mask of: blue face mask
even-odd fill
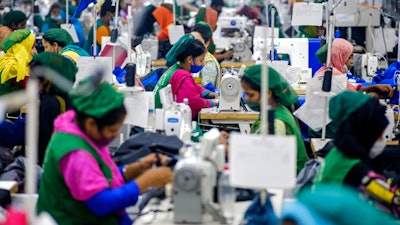
[[[255,111],[260,112],[260,104],[259,106],[258,102],[254,101],[248,101],[247,99],[246,103],[250,108],[251,110]]]
[[[57,21],[58,21],[62,19],[61,16],[62,15],[56,16],[51,15],[51,19]]]
[[[195,61],[193,65],[190,65],[190,72],[193,73],[197,73],[201,71],[203,67],[202,65],[197,65],[196,66]]]

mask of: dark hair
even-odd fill
[[[196,39],[195,39],[182,53],[177,56],[176,55],[176,60],[180,62],[184,61],[188,56],[192,56],[193,58],[197,57],[201,55],[205,52],[205,48],[204,44],[200,41]]]
[[[60,4],[56,2],[57,3],[54,3],[52,4],[46,17],[50,17],[51,15],[51,13],[54,9],[59,8],[61,11],[61,5]]]
[[[50,39],[44,35],[43,37],[42,35],[42,39],[47,41],[48,42],[52,45],[54,45],[54,43],[57,43],[60,47],[64,48],[67,44],[66,43],[62,41],[58,41]]]
[[[200,33],[200,34],[204,40],[206,42],[207,42],[212,38],[212,34],[208,27],[205,26],[200,24],[196,24],[192,27],[191,31],[194,31]]]
[[[241,78],[241,82],[242,82],[250,86],[250,88],[261,93],[261,89],[260,85],[257,84],[250,79],[245,76],[242,76]]]
[[[100,16],[101,17],[105,16],[108,13],[106,12],[115,13],[115,6],[111,5],[113,4],[111,0],[106,0],[102,5],[101,7]]]
[[[123,104],[119,107],[111,110],[102,117],[100,118],[96,118],[92,116],[86,114],[75,109],[76,115],[76,120],[79,127],[83,130],[84,126],[83,125],[85,120],[89,118],[93,118],[100,131],[105,127],[114,125],[122,119],[127,113],[125,106]]]

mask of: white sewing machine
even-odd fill
[[[309,40],[306,38],[274,38],[274,48],[277,52],[278,55],[287,54],[289,55],[290,65],[296,67],[305,68],[305,69],[309,68]],[[253,49],[254,54],[253,55],[253,60],[260,60],[262,56],[262,52],[265,51],[265,39],[261,37],[255,37],[253,41],[254,44]],[[270,37],[267,40],[267,48],[269,52],[272,48],[272,43]]]
[[[164,131],[166,135],[175,135],[179,137],[183,141],[188,141],[191,139],[192,125],[192,117],[191,110],[188,104],[187,99],[182,103],[177,103],[173,101],[172,94],[171,86],[170,85],[160,90],[160,98],[163,105],[163,109],[156,109],[156,121],[155,126],[157,130]]]
[[[218,110],[221,111],[241,111],[241,106],[240,106],[242,94],[243,92],[240,81],[240,77],[241,77],[246,67],[246,66],[242,65],[242,66],[238,73],[236,74],[232,71],[229,73],[225,73],[222,77],[221,82],[221,86],[219,96],[218,95],[219,103]]]
[[[251,49],[252,43],[250,34],[254,33],[253,32],[254,23],[245,16],[220,16],[217,22],[217,28],[213,35],[213,40],[218,50],[219,49],[230,49],[234,51],[232,61],[239,62],[239,61],[244,62],[251,61]]]
[[[200,147],[200,152],[196,152],[196,148],[187,146],[186,151],[182,159],[179,160],[175,166],[174,171],[173,196],[174,212],[174,223],[208,223],[211,215],[216,216],[217,218],[221,216],[218,206],[213,203],[214,189],[217,184],[217,172],[223,170],[225,157],[224,148],[218,145],[220,133],[215,127],[206,133],[201,140]]]

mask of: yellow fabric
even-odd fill
[[[60,55],[65,56],[69,58],[75,62],[76,64],[77,62],[77,60],[80,55],[77,53],[73,51],[67,51],[63,53]]]
[[[35,34],[30,34],[29,36],[19,43],[17,43],[10,47],[5,54],[0,59],[1,84],[5,84],[8,80],[16,78],[16,82],[22,81],[27,76],[29,76],[29,71],[28,64],[32,58],[31,51],[33,47],[35,40]]]
[[[66,112],[66,105],[65,100],[61,97],[57,95],[54,97],[56,97],[60,104],[60,113],[62,113]]]
[[[393,193],[381,184],[376,180],[372,180],[369,184],[365,186],[366,190],[371,194],[381,200],[389,204],[391,204],[394,197],[394,193]]]

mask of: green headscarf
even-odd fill
[[[75,81],[75,76],[78,70],[78,69],[73,62],[69,59],[68,59],[57,53],[51,52],[43,52],[38,54],[34,55],[31,62],[37,62],[41,65],[45,67],[47,67],[53,70],[61,75],[72,83]],[[62,90],[55,86],[54,87],[55,91],[58,93],[64,93],[66,92]],[[51,87],[45,87],[45,89],[49,89]]]
[[[21,11],[17,10],[15,10],[7,13],[4,17],[3,24],[6,26],[11,26],[12,23],[16,24],[16,25],[22,22],[27,20],[27,18],[25,14]]]
[[[363,105],[369,100],[373,97],[372,96],[368,94],[364,94],[360,92],[350,91],[344,91],[339,94],[331,98],[329,104],[329,115],[331,119],[339,124],[340,123],[347,119],[348,116],[353,112]]]
[[[281,104],[285,106],[290,106],[296,102],[298,96],[290,85],[277,71],[270,67],[268,67],[268,86],[272,93],[278,98],[277,101]],[[248,68],[244,71],[244,76],[251,80],[253,82],[261,87],[261,72],[262,65],[255,65]]]
[[[185,51],[188,46],[195,40],[194,36],[192,34],[188,33],[188,34],[183,35],[172,47],[168,52],[166,55],[167,64],[169,64],[173,62],[177,62],[176,57]]]
[[[51,28],[44,33],[43,38],[48,41],[51,42],[53,42],[62,43],[64,47],[65,46],[74,43],[74,42],[70,34],[65,30],[61,28]]]
[[[329,44],[325,44],[317,50],[315,54],[315,55],[317,58],[319,62],[319,63],[323,64],[326,63],[327,59],[328,45]]]
[[[31,34],[31,31],[28,29],[20,29],[11,33],[0,45],[0,49],[1,49],[6,52],[7,52],[8,49],[16,43],[20,43]]]
[[[124,96],[122,93],[118,93],[109,83],[105,82],[100,83],[93,91],[88,90],[91,86],[93,82],[93,77],[89,77],[79,82],[77,86],[69,93],[69,95],[76,110],[83,113],[98,119],[100,119],[110,111],[120,107],[124,104]]]

